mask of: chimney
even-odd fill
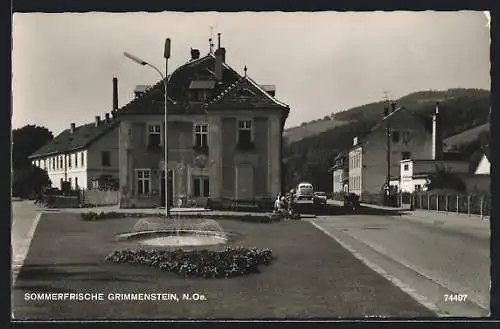
[[[358,137],[357,136],[353,138],[353,146],[356,146],[358,143]]]
[[[100,116],[95,116],[95,125],[96,127],[99,126],[100,122]]]
[[[220,48],[215,51],[215,75],[217,80],[222,80],[222,66],[223,60],[221,52],[222,49]]]
[[[221,33],[216,34],[218,35],[218,49],[222,48],[221,47]]]
[[[437,160],[441,159],[442,153],[442,140],[440,124],[439,109],[439,102],[437,102],[436,105],[435,111],[432,116],[432,160]]]
[[[110,122],[110,117],[109,113],[105,113],[105,122],[108,123]]]
[[[199,59],[200,55],[200,51],[197,49],[192,49],[191,47],[191,60],[194,60]]]
[[[76,127],[75,123],[71,123],[70,126],[70,132],[73,133],[75,132]]]
[[[115,76],[113,79],[113,110],[117,110],[118,108],[118,94],[117,79]]]

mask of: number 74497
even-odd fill
[[[467,294],[445,294],[444,296],[444,300],[447,302],[465,302],[468,296]]]

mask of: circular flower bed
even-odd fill
[[[180,249],[176,250],[146,250],[142,249],[132,250],[127,249],[114,251],[106,257],[106,261],[117,263],[141,264],[159,268],[165,271],[171,272],[188,277],[219,278],[227,278],[246,275],[250,273],[259,273],[258,265],[269,265],[273,258],[271,250],[267,249],[249,248],[239,247],[237,248],[227,248],[223,251],[193,250],[189,251]]]

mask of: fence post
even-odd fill
[[[471,215],[470,208],[470,202],[471,198],[469,194],[467,197],[467,212],[469,216]]]
[[[481,196],[480,203],[480,214],[482,220],[483,218],[483,210],[484,200],[484,196]]]
[[[439,194],[437,194],[436,197],[436,209],[439,213]]]
[[[427,210],[430,210],[430,193],[428,193],[427,196],[427,202],[428,202],[427,206]]]
[[[456,198],[456,212],[458,215],[459,211],[459,195],[457,195]]]
[[[446,193],[445,198],[445,212],[448,212],[448,196]]]

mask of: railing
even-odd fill
[[[430,192],[403,193],[399,193],[398,198],[398,206],[402,207],[406,205],[411,205],[413,209],[419,209],[433,211],[451,212],[459,214],[490,216],[491,210],[491,196],[487,195],[472,195],[448,193],[441,193],[428,191]]]

